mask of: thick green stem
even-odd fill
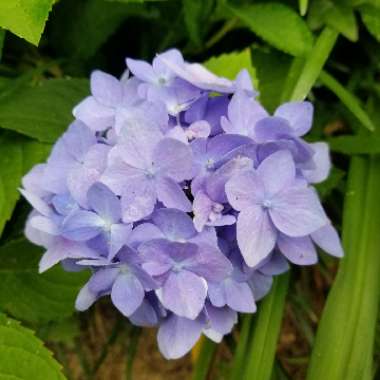
[[[338,36],[338,32],[326,26],[318,38],[313,48],[306,59],[306,62],[300,75],[296,85],[292,92],[289,100],[294,101],[303,100],[307,95],[313,86],[319,75],[336,42]]]
[[[248,362],[246,370],[243,377],[244,380],[249,380],[270,379],[273,370],[273,366],[278,336],[280,329],[289,281],[289,272],[274,279],[272,290],[260,305],[260,311],[255,319],[251,338],[247,353]]]
[[[215,352],[216,344],[212,341],[208,339],[203,339],[201,348],[193,373],[192,380],[203,380],[207,379],[211,366]]]
[[[308,372],[307,380],[368,380],[372,378],[371,373],[374,340],[380,292],[380,256],[379,252],[380,240],[379,228],[380,224],[380,204],[378,200],[380,185],[380,155],[370,157],[356,157],[352,158],[345,204],[345,209],[343,227],[343,242],[345,250],[345,256],[340,265],[337,277],[330,292],[319,326]]]

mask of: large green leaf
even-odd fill
[[[31,322],[45,322],[51,320],[58,320],[66,317],[70,315],[74,312],[74,304],[76,296],[79,290],[88,278],[88,272],[83,272],[75,273],[65,272],[59,265],[50,270],[42,274],[38,274],[38,263],[42,252],[40,248],[29,243],[23,239],[10,242],[5,245],[0,247],[0,274],[1,278],[0,287],[0,307],[18,319],[25,320]]]
[[[369,5],[362,6],[360,11],[363,22],[370,33],[380,42],[380,7],[377,7]]]
[[[273,49],[268,51],[260,48],[254,47],[252,53],[252,61],[257,77],[257,78],[260,101],[271,113],[280,103],[281,94],[286,78],[287,78],[291,62],[291,58],[287,55]]]
[[[329,139],[328,142],[331,150],[333,151],[342,153],[350,155],[365,154],[380,154],[380,137],[376,136],[366,135],[361,135],[359,136],[341,136]]]
[[[53,79],[44,81],[38,85],[24,84],[10,91],[9,95],[0,99],[0,127],[13,130],[44,142],[54,142],[66,129],[73,118],[71,114],[72,108],[89,92],[88,87],[88,81],[83,79]]]
[[[2,181],[4,192],[4,206],[0,213],[0,237],[6,222],[10,217],[19,195],[17,189],[20,184],[20,180],[22,175],[22,147],[20,140],[9,134],[0,134],[0,144],[1,148],[0,163],[0,177]]]
[[[236,52],[224,54],[216,57],[213,57],[206,61],[204,64],[208,69],[217,75],[225,77],[232,80],[236,78],[237,74],[243,69],[247,69],[256,88],[258,84],[256,72],[254,66],[252,65],[251,52],[248,48],[240,52]]]
[[[48,17],[48,15],[55,0],[4,0],[0,2],[0,26],[11,31],[20,37],[24,38],[37,46],[44,28],[45,23]]]
[[[143,4],[126,4],[115,2],[108,2],[104,0],[66,0],[57,5],[52,26],[52,37],[55,49],[61,54],[77,59],[81,59],[85,60],[92,57],[96,52],[120,26],[127,16],[134,16],[150,17],[156,13],[148,9]]]
[[[276,48],[295,56],[302,56],[307,54],[311,49],[313,41],[312,35],[303,19],[292,9],[285,5],[278,3],[265,3],[241,7],[231,7],[232,12],[242,20],[251,30]]]
[[[65,378],[62,373],[60,365],[55,360],[52,356],[51,352],[44,346],[42,341],[37,338],[31,330],[21,326],[19,322],[6,317],[4,314],[0,314],[0,380],[64,380]]]
[[[213,0],[182,0],[183,5],[184,19],[188,34],[191,41],[198,48],[202,43],[203,38],[208,26],[209,26],[207,22],[213,8]]]

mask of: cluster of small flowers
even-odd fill
[[[269,291],[273,277],[288,270],[288,261],[300,265],[314,264],[318,260],[315,244],[330,254],[339,257],[343,254],[338,235],[325,214],[312,184],[322,181],[327,177],[330,167],[328,148],[324,143],[307,143],[301,138],[312,126],[313,108],[309,102],[292,102],[281,105],[271,116],[259,103],[247,70],[242,70],[234,81],[218,77],[199,64],[186,63],[178,50],[170,50],[157,56],[151,65],[143,61],[126,59],[128,71],[120,80],[99,70],[91,74],[91,94],[73,109],[75,120],[55,145],[47,163],[37,165],[24,177],[22,193],[33,207],[26,226],[26,234],[29,240],[47,249],[40,262],[41,273],[59,262],[68,270],[92,269],[92,277],[79,293],[76,303],[77,310],[85,310],[101,297],[109,295],[115,307],[133,323],[140,326],[158,326],[158,344],[165,358],[177,358],[189,351],[202,333],[218,343],[237,321],[237,313],[255,313],[257,301]]]

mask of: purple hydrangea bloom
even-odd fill
[[[128,71],[120,80],[104,72],[94,71],[91,76],[91,94],[73,109],[74,121],[54,146],[46,163],[36,165],[23,179],[21,192],[33,208],[27,220],[25,234],[29,240],[45,249],[38,268],[42,272],[61,262],[65,270],[89,269],[93,275],[77,295],[76,308],[84,311],[101,297],[108,297],[117,309],[136,326],[158,326],[158,346],[167,359],[179,358],[190,350],[202,334],[217,343],[231,331],[240,313],[254,313],[260,304],[256,303],[270,291],[274,277],[288,270],[289,264],[310,265],[318,261],[316,245],[335,257],[344,256],[339,236],[326,215],[312,185],[326,179],[331,167],[328,145],[322,142],[308,143],[302,139],[312,126],[313,108],[309,102],[293,102],[280,105],[271,116],[259,102],[247,70],[242,70],[234,80],[218,77],[200,64],[186,62],[178,50],[172,49],[155,57],[152,63],[127,58]]]

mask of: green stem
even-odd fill
[[[336,279],[331,289],[319,326],[308,372],[307,380],[371,380],[373,349],[380,292],[380,257],[379,253],[380,239],[379,229],[380,223],[380,204],[378,200],[380,185],[380,155],[370,157],[353,157],[351,163],[344,211],[343,230],[343,242],[346,256],[342,259]]]
[[[203,339],[201,348],[193,373],[192,380],[203,380],[207,379],[208,374],[209,374],[216,348],[216,344],[212,341],[208,339]]]
[[[235,27],[239,20],[235,17],[236,18],[232,18],[225,22],[223,26],[205,43],[205,47],[204,50],[208,50],[209,49],[222,39],[225,35]]]
[[[364,126],[371,131],[375,131],[375,127],[373,123],[365,110],[361,107],[359,99],[349,91],[342,85],[332,76],[325,71],[321,71],[319,78],[323,84],[337,96],[341,101]]]
[[[313,48],[308,56],[304,67],[301,73],[297,83],[291,95],[289,100],[294,101],[303,100],[309,92],[317,79],[328,57],[334,46],[338,36],[338,32],[326,26],[318,38]]]
[[[243,377],[244,380],[253,380],[270,379],[272,373],[278,336],[280,329],[289,281],[289,272],[275,278],[270,294],[266,296],[260,306],[260,310],[255,319],[249,346],[247,352],[248,361],[246,370]]]

